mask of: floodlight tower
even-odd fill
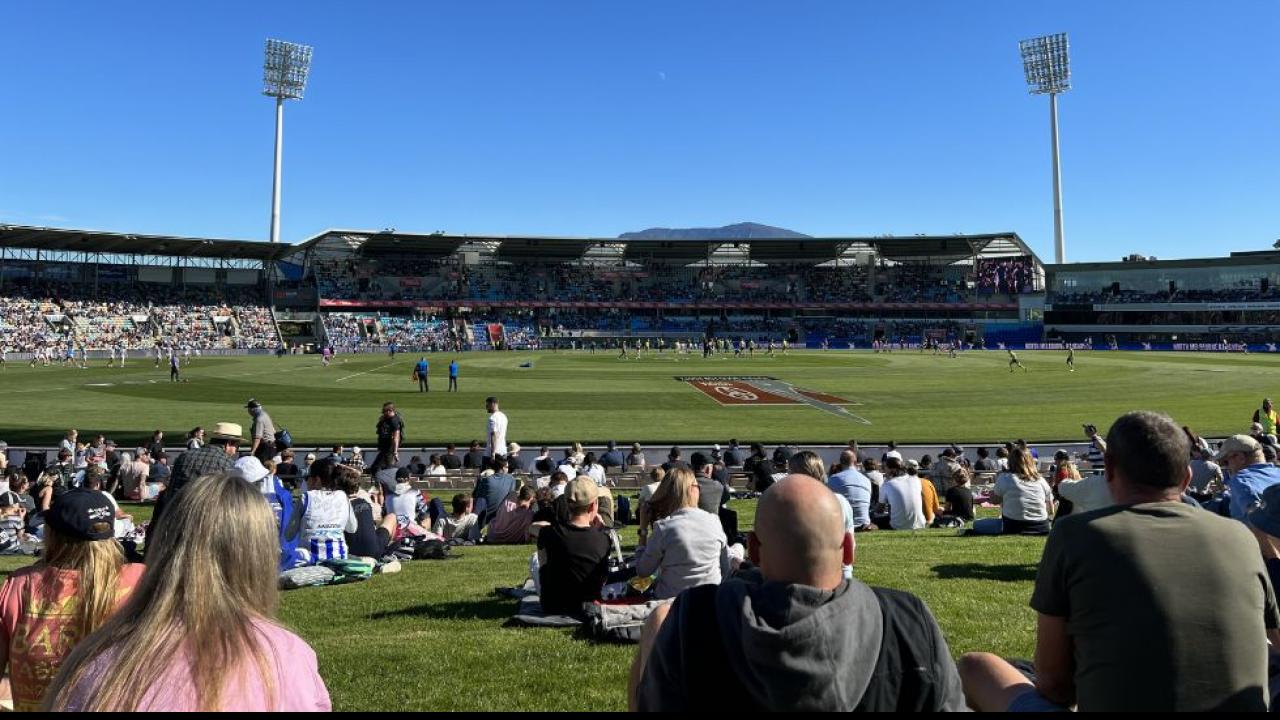
[[[283,122],[283,108],[285,99],[302,100],[311,63],[312,47],[273,39],[267,39],[265,47],[264,74],[264,85],[263,94],[276,98],[276,112],[274,168],[270,241],[276,244],[279,240]]]
[[[1067,34],[1062,33],[1021,41],[1019,45],[1026,79],[1031,94],[1048,94],[1050,99],[1055,245],[1055,257],[1058,264],[1065,263],[1065,243],[1063,225],[1059,141],[1057,113],[1057,95],[1070,89],[1069,46]]]

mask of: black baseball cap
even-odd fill
[[[260,408],[261,404],[254,398],[250,398],[247,403],[245,407],[247,409]]]
[[[45,515],[46,521],[57,530],[83,540],[108,540],[114,538],[114,508],[107,496],[101,492],[80,488],[76,488],[56,495],[49,510]]]
[[[0,494],[0,507],[6,507],[15,506],[21,503],[21,500],[17,493],[10,491],[6,491]]]
[[[691,455],[690,464],[693,470],[697,471],[706,466],[711,464],[709,459],[703,452],[695,452]]]

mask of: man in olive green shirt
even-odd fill
[[[1123,416],[1112,426],[1106,439],[1105,467],[1115,506],[1068,517],[1056,523],[1044,551],[1030,605],[1039,613],[1034,684],[1002,659],[982,652],[962,657],[961,672],[970,706],[980,710],[1036,711],[1077,707],[1082,711],[1215,711],[1266,710],[1269,704],[1267,639],[1280,640],[1280,612],[1255,539],[1243,525],[1180,502],[1190,479],[1188,443],[1179,426],[1166,416],[1140,411]]]

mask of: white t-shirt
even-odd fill
[[[923,500],[919,476],[903,475],[885,481],[881,488],[880,499],[890,505],[890,525],[893,530],[921,529],[927,526],[922,506]]]
[[[1064,480],[1059,483],[1059,494],[1073,504],[1072,515],[1108,507],[1115,504],[1104,475],[1089,475],[1080,480]]]
[[[354,533],[358,529],[357,520],[352,510],[349,498],[345,493],[339,491],[319,490],[312,490],[307,493],[308,506],[303,521],[301,544],[305,547],[311,539],[344,541],[344,533]]]
[[[1042,479],[1031,481],[1018,479],[1011,473],[1006,472],[997,476],[993,492],[1001,497],[1002,517],[1029,522],[1041,522],[1049,519],[1046,507],[1046,500],[1052,498],[1052,489],[1047,482]]]
[[[507,416],[502,411],[496,411],[489,415],[486,436],[488,440],[487,451],[490,456],[504,453],[508,446],[506,436],[507,436],[508,420]]]
[[[588,475],[595,481],[598,486],[604,486],[606,481],[606,476],[604,468],[599,463],[586,467],[582,472]]]

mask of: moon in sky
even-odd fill
[[[667,77],[665,72],[659,70],[658,74],[658,78],[662,81],[666,81]]]

